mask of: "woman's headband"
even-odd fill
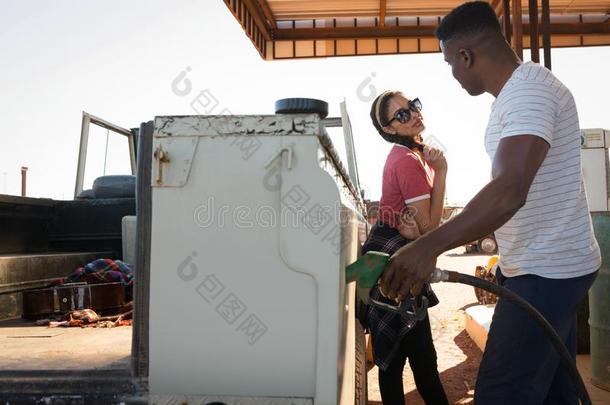
[[[375,117],[379,126],[383,127],[380,117],[380,109],[381,103],[383,98],[387,96],[392,91],[385,91],[377,98],[375,108]]]

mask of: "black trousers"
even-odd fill
[[[403,372],[407,357],[413,373],[417,390],[427,405],[447,405],[448,401],[439,377],[437,366],[437,357],[432,338],[429,318],[427,317],[423,320],[418,322],[404,337],[400,343],[400,347],[390,365],[385,371],[379,369],[379,384],[383,405],[404,405]]]
[[[574,383],[567,370],[560,362],[559,356],[549,340],[530,316],[520,308],[506,300],[500,299],[496,305],[484,353],[479,369],[475,390],[475,403],[482,405],[504,405],[508,404],[531,405],[541,404],[550,405],[575,405],[579,403]],[[537,309],[549,322],[564,342],[574,361],[576,357],[577,341],[577,311],[584,297],[597,276],[597,272],[579,277],[562,279],[550,279],[531,274],[506,278],[498,268],[496,275],[499,284],[519,295]]]

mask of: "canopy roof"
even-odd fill
[[[439,44],[433,33],[443,15],[466,0],[223,0],[227,5],[263,58],[268,60],[298,58],[439,52]],[[488,0],[502,21],[505,34],[518,53],[531,45],[531,35],[539,40],[533,44],[535,48],[546,39],[548,47],[566,47],[610,45],[610,0]]]
[[[442,16],[466,1],[462,0],[388,0],[384,2],[377,0],[268,0],[266,1],[276,20],[288,20],[322,18],[379,16],[381,4],[385,3],[386,16],[390,17],[399,16]],[[574,14],[591,13],[606,14],[610,8],[610,2],[602,0],[550,0],[551,13],[560,14],[570,13]],[[490,1],[497,9],[502,7],[502,1]],[[527,11],[529,1],[525,0],[522,4]]]

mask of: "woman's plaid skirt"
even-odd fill
[[[365,316],[361,321],[364,327],[370,331],[372,340],[374,362],[380,369],[385,370],[390,365],[403,337],[412,329],[416,321],[406,318],[399,314],[368,304],[363,312]],[[362,254],[371,251],[380,251],[391,255],[411,241],[401,236],[396,229],[379,221],[372,228],[368,238],[362,248]],[[439,301],[428,283],[423,288],[422,293],[427,297],[430,307],[437,305]],[[370,298],[390,304],[397,305],[394,301],[382,296],[377,286],[371,289]]]

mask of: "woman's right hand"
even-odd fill
[[[424,158],[427,163],[433,168],[435,172],[447,172],[447,162],[444,155],[443,151],[439,149],[431,147],[426,146],[424,149]]]

